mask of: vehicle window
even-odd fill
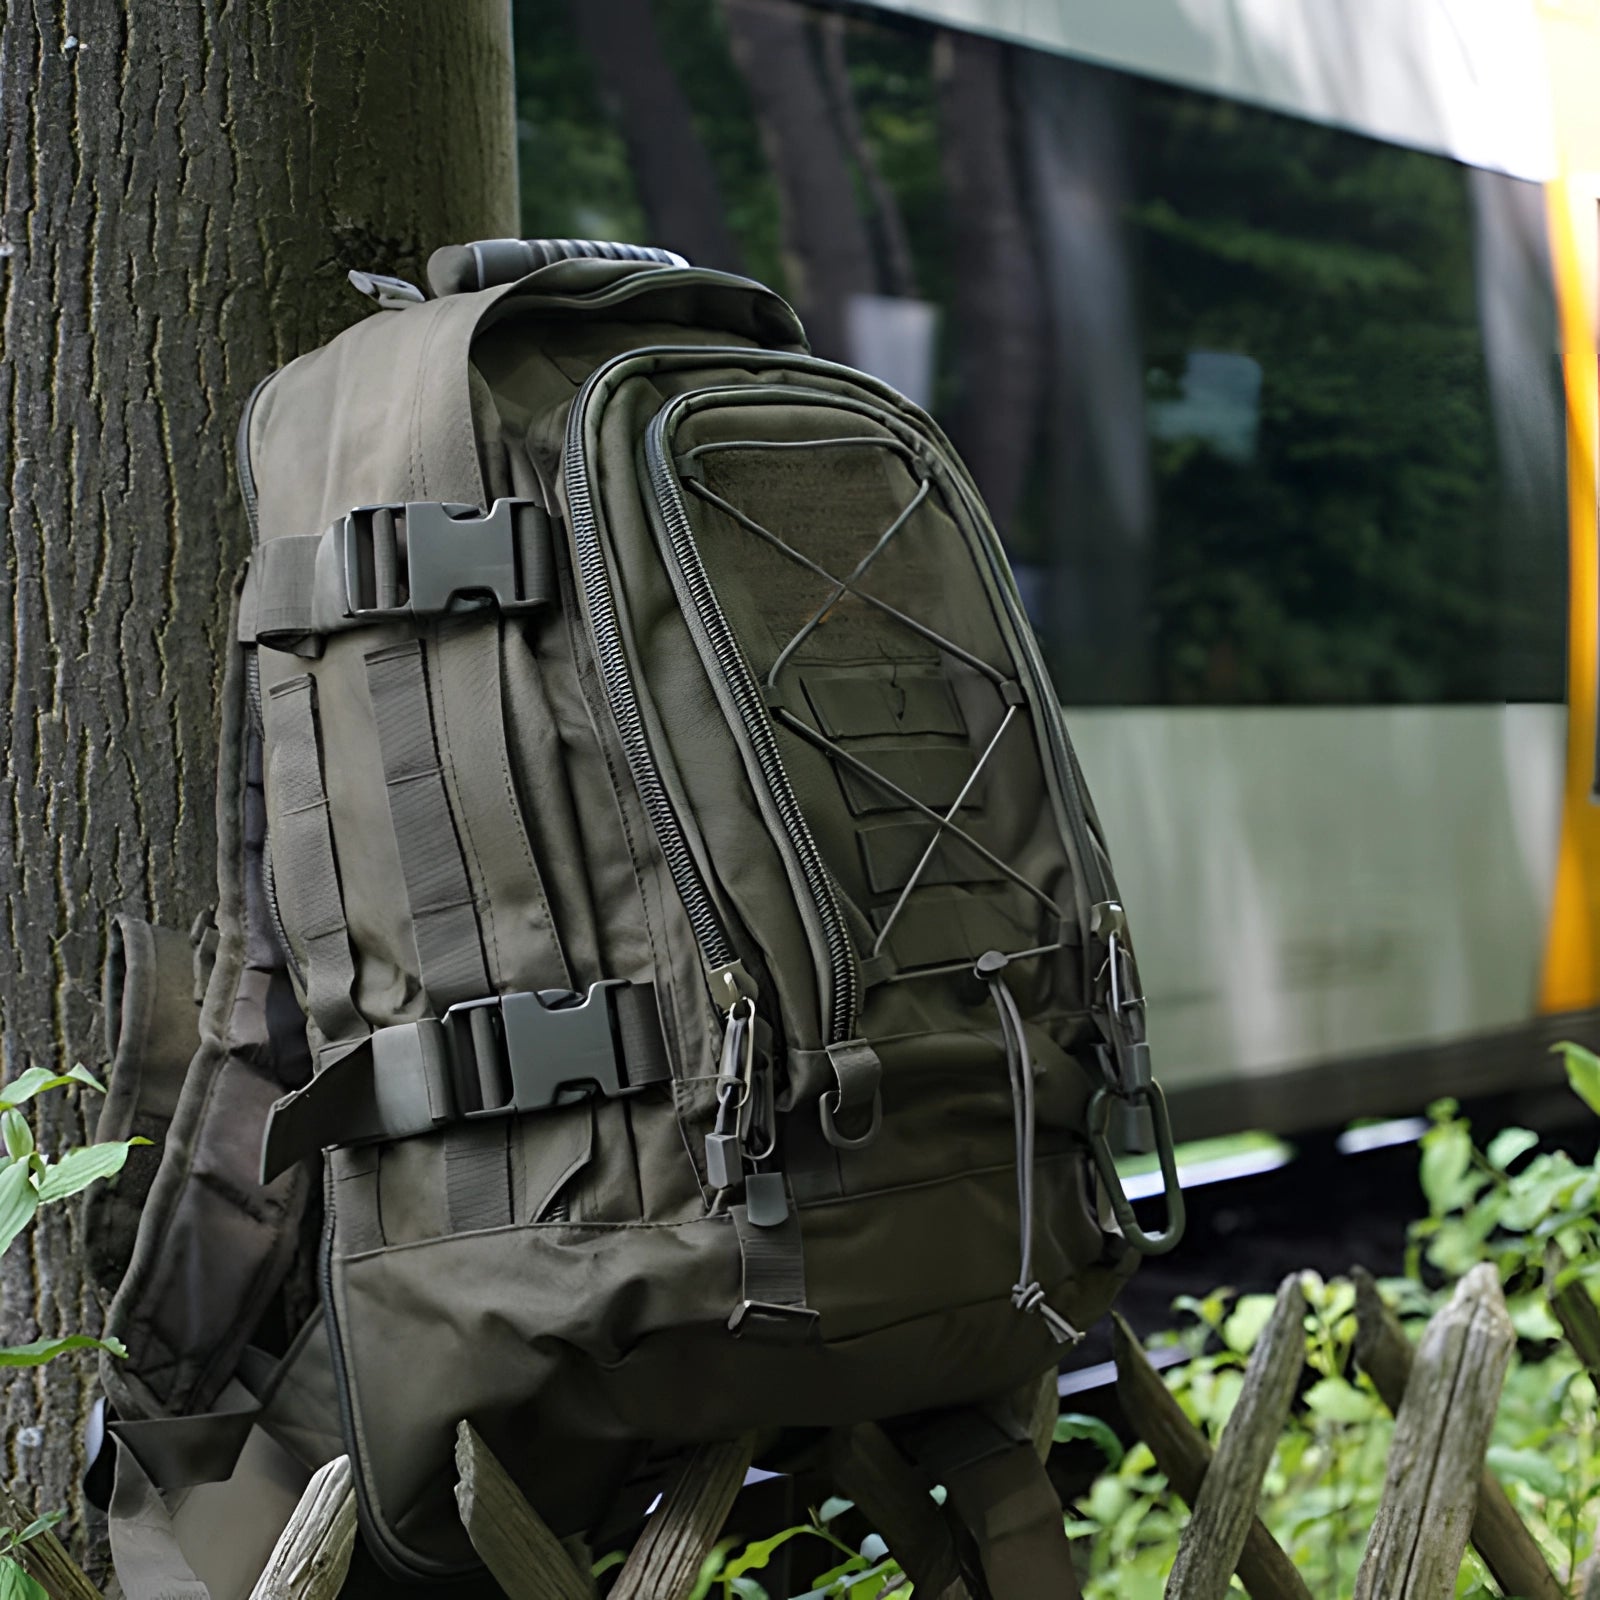
[[[762,0],[636,0],[636,28],[601,28],[597,9],[567,0],[516,0],[524,225],[530,235],[621,237],[772,281],[802,312],[818,354],[865,366],[927,406],[951,435],[991,504],[1064,699],[1073,704],[1361,704],[1563,699],[1566,574],[1563,430],[1551,289],[1538,187],[1288,116],[927,24]]]

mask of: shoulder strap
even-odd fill
[[[199,1017],[199,1047],[189,1067],[138,1229],[132,1256],[108,1314],[107,1329],[127,1345],[129,1358],[102,1360],[102,1383],[116,1412],[126,1419],[207,1409],[234,1374],[241,1352],[295,1261],[309,1189],[308,1176],[297,1169],[264,1189],[257,1184],[256,1151],[270,1104],[310,1075],[304,1030],[270,926],[261,877],[264,828],[259,743],[250,729],[243,653],[236,645],[230,652],[224,689],[218,775],[218,902],[215,968]]]
[[[1062,1507],[1029,1430],[999,1408],[965,1407],[894,1428],[896,1442],[929,1480],[945,1486],[948,1507],[969,1537],[976,1556],[981,1592],[988,1600],[1031,1600],[1042,1595],[1077,1600],[1081,1595],[1065,1533]]]

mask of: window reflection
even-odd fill
[[[1538,189],[1330,128],[947,29],[774,0],[516,0],[525,231],[661,243],[700,263],[759,275],[795,301],[819,353],[874,371],[933,410],[969,463],[1004,535],[1064,699],[1073,704],[1394,703],[1562,699],[1564,574],[1560,399]]]

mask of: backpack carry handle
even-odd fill
[[[429,284],[436,296],[475,291],[510,283],[535,270],[562,260],[585,259],[637,262],[679,267],[689,265],[685,258],[665,249],[611,241],[505,238],[443,247],[432,254],[426,267]]]

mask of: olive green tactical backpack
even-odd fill
[[[238,460],[254,545],[237,604],[219,788],[220,892],[198,1038],[109,1323],[131,1354],[105,1365],[116,1467],[113,1545],[128,1594],[220,1595],[199,1524],[228,1525],[226,1482],[247,1481],[280,1525],[307,1468],[348,1451],[370,1554],[390,1576],[442,1582],[478,1569],[452,1497],[457,1421],[470,1420],[558,1535],[590,1529],[675,1446],[756,1431],[763,1460],[788,1461],[823,1429],[874,1419],[936,1478],[1016,1443],[1003,1406],[1105,1310],[1136,1256],[1175,1241],[1139,1232],[1111,1169],[1106,1129],[1118,1107],[1165,1115],[1148,1071],[1138,979],[1101,834],[1007,564],[972,481],[931,419],[879,381],[811,357],[790,307],[761,285],[630,246],[495,241],[437,253],[429,299],[400,281],[362,277],[385,307],[263,383],[243,419]],[[978,1562],[973,1592],[1051,1592],[1049,1551],[1024,1589]],[[140,1076],[136,1038],[113,1075]]]

